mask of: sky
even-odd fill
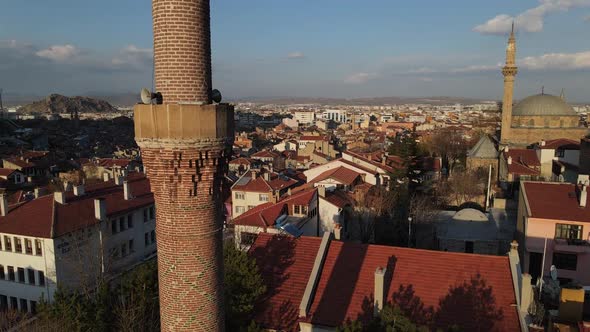
[[[570,102],[590,102],[590,0],[424,0],[402,1],[380,0],[211,0],[213,71],[214,86],[227,98],[270,97],[326,97],[345,98],[399,96],[452,96],[501,100],[503,81],[500,68],[504,60],[508,33],[513,20],[516,25],[518,75],[516,79],[516,99],[538,93],[544,85],[546,93],[559,94],[562,88]],[[51,93],[73,95],[130,93],[152,85],[152,43],[151,0],[111,0],[91,1],[69,0],[3,0],[0,12],[0,87],[10,94],[42,96]]]

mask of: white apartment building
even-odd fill
[[[9,206],[4,195],[0,201],[0,307],[35,312],[36,305],[42,297],[51,302],[58,285],[70,288],[85,286],[93,287],[98,278],[111,279],[156,254],[155,214],[154,200],[147,180],[143,174],[135,174],[125,181],[120,178],[86,187],[80,186],[73,187],[73,191],[58,192]]]
[[[312,111],[296,111],[294,114],[294,120],[298,121],[299,124],[308,125],[313,124],[315,120],[315,113]]]
[[[325,120],[332,120],[336,122],[342,123],[346,123],[348,120],[348,115],[346,110],[340,110],[328,109],[330,110],[325,110],[322,114],[322,118]]]

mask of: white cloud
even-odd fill
[[[300,52],[291,52],[293,53],[289,53],[287,56],[288,59],[302,59],[306,58],[306,55],[304,53]]]
[[[356,73],[349,76],[344,79],[345,84],[346,83],[353,84],[363,84],[373,79],[377,78],[377,74],[373,73],[359,72],[361,73]]]
[[[490,65],[472,65],[464,67],[454,68],[449,71],[452,73],[469,73],[482,72],[491,71],[499,69],[503,65],[499,64],[498,64],[494,66]]]
[[[426,82],[433,82],[434,79],[430,77],[422,77],[418,79],[421,81]]]
[[[408,71],[408,74],[421,74],[436,73],[440,71],[429,67],[420,67],[420,68]]]
[[[66,61],[71,59],[77,56],[80,52],[80,50],[74,46],[70,44],[64,45],[55,45],[45,49],[35,52],[36,56],[49,59],[53,61],[60,62]]]
[[[590,51],[581,51],[583,52],[571,53],[552,53],[536,56],[526,57],[518,61],[519,66],[532,70],[569,70],[590,69]]]
[[[134,45],[128,45],[120,51],[118,55],[113,58],[111,64],[118,67],[123,66],[140,67],[152,62],[153,57],[153,53],[152,49],[143,48],[139,48]]]
[[[527,10],[515,17],[505,14],[497,15],[481,25],[476,26],[473,30],[484,34],[504,34],[509,32],[511,27],[513,21],[517,29],[522,31],[531,32],[540,32],[543,28],[545,16],[551,13],[558,12],[565,12],[573,8],[586,7],[590,7],[590,0],[539,0],[539,5],[533,8]]]

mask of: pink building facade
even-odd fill
[[[517,235],[519,243],[525,243],[520,249],[524,272],[531,274],[534,280],[540,276],[542,268],[544,272],[544,276],[548,276],[552,265],[556,266],[559,278],[563,281],[573,281],[585,286],[590,286],[590,209],[588,205],[587,190],[584,186],[564,183],[530,182],[526,181],[521,183],[519,198],[519,203],[517,225]]]

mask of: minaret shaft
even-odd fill
[[[516,64],[516,42],[514,34],[514,26],[513,24],[506,51],[506,63],[502,70],[502,73],[504,77],[504,91],[502,103],[502,117],[501,134],[500,139],[501,143],[507,144],[510,140],[510,135],[512,119],[513,97],[515,77],[518,71]]]

